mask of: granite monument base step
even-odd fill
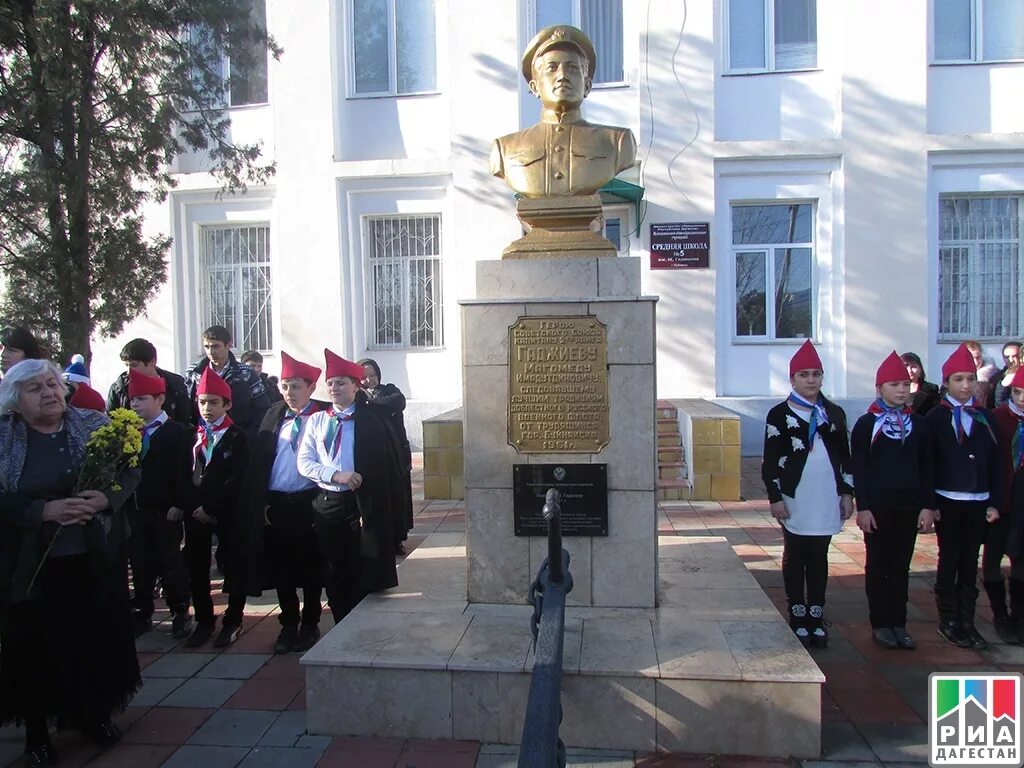
[[[662,537],[659,543],[659,607],[654,609],[567,607],[562,700],[564,716],[560,734],[567,747],[811,757],[819,756],[822,673],[724,538],[712,536]],[[419,546],[400,567],[400,588],[368,597],[301,659],[306,672],[308,729],[316,734],[461,739],[517,744],[520,739],[533,662],[528,606],[467,603],[465,537],[460,533],[435,533]]]

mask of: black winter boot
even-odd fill
[[[977,597],[977,588],[958,590],[958,618],[962,636],[965,642],[964,647],[980,650],[986,648],[989,644],[976,628],[974,622]]]
[[[983,582],[992,610],[994,627],[1001,640],[1006,643],[1018,643],[1019,634],[1017,623],[1010,615],[1007,608],[1005,583],[1002,578],[998,581],[987,581]]]
[[[823,606],[813,605],[808,609],[809,617],[808,623],[809,641],[811,646],[817,648],[828,648],[828,634],[823,613]]]
[[[796,603],[790,605],[790,610],[789,623],[796,636],[805,647],[809,644],[809,634],[807,626],[807,605]]]
[[[935,585],[934,592],[938,614],[938,634],[949,643],[958,647],[968,647],[969,643],[965,638],[961,630],[957,615],[957,602],[956,595],[953,589]]]

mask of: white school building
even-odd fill
[[[595,42],[599,67],[584,109],[587,120],[631,128],[638,144],[637,165],[619,176],[626,183],[604,193],[607,234],[622,255],[642,260],[642,293],[657,296],[657,396],[706,397],[748,413],[788,390],[788,359],[806,335],[815,339],[826,370],[825,393],[840,400],[872,397],[875,367],[891,349],[919,352],[933,381],[946,354],[961,340],[978,337],[998,364],[1001,341],[1022,336],[1024,182],[1024,0],[252,0],[285,53],[248,75],[245,93],[231,94],[232,137],[261,143],[278,170],[269,185],[223,198],[200,156],[182,156],[175,164],[178,186],[165,202],[147,208],[147,231],[172,236],[167,283],[145,313],[117,338],[96,341],[92,379],[102,391],[122,368],[116,355],[126,340],[142,335],[157,344],[160,366],[180,372],[201,353],[200,331],[214,322],[233,328],[236,352],[258,348],[275,374],[281,350],[318,365],[325,345],[347,358],[373,357],[410,399],[409,427],[416,446],[420,420],[460,404],[463,388],[459,300],[475,297],[475,261],[500,258],[502,248],[521,234],[511,189],[487,172],[491,140],[537,122],[539,107],[519,73],[520,53],[538,28],[563,21],[582,27]],[[651,225],[706,222],[711,237],[708,267],[652,269]]]

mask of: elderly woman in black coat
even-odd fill
[[[10,368],[0,385],[0,723],[14,721],[26,725],[26,757],[29,766],[52,765],[56,760],[48,735],[48,722],[54,718],[58,727],[78,728],[98,744],[111,745],[121,735],[111,721],[112,712],[122,710],[141,682],[130,619],[124,543],[127,532],[120,506],[138,483],[138,470],[124,471],[111,488],[90,489],[73,496],[89,435],[109,421],[104,414],[67,406],[60,368],[46,360],[25,360]]]
[[[395,498],[401,500],[395,506],[398,515],[395,520],[396,554],[402,555],[406,554],[403,543],[407,538],[408,531],[413,528],[413,515],[411,481],[412,458],[411,449],[404,422],[404,411],[406,407],[406,398],[399,388],[391,383],[383,384],[380,367],[374,359],[365,358],[357,362],[364,367],[363,389],[373,410],[385,422],[396,444],[398,455],[404,466],[402,477],[403,487],[395,490]]]

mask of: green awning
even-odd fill
[[[635,208],[635,232],[639,231],[641,216],[640,206],[644,196],[644,188],[618,178],[614,178],[598,191],[604,204],[613,204],[623,201],[634,203]]]

